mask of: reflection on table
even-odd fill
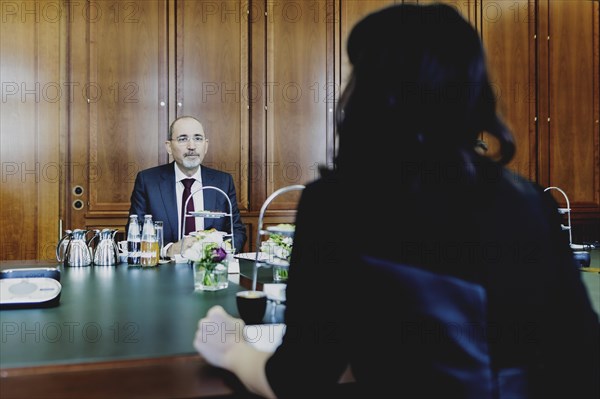
[[[237,379],[229,373],[209,365],[194,351],[192,344],[198,321],[214,304],[219,304],[236,317],[235,293],[251,286],[253,262],[240,260],[240,274],[230,274],[230,285],[226,290],[213,292],[194,292],[191,266],[184,264],[167,264],[148,269],[130,268],[126,265],[98,267],[62,268],[61,284],[63,288],[59,307],[44,309],[0,310],[0,398],[60,397],[64,398],[151,397],[182,398],[230,395],[244,390]],[[600,275],[596,271],[599,267],[600,250],[592,253],[592,267],[582,274],[596,311],[600,311]],[[258,268],[259,287],[272,282],[272,269]],[[2,268],[18,267],[49,266],[46,262],[34,264],[30,262],[3,262]],[[277,305],[274,319],[270,319],[271,308],[266,309],[265,322],[281,321],[285,305]]]
[[[191,265],[170,263],[151,268],[129,267],[125,264],[114,266],[60,267],[62,291],[59,305],[54,308],[6,310],[0,311],[1,330],[0,351],[0,389],[3,397],[29,397],[46,396],[50,391],[54,396],[87,397],[106,397],[127,394],[173,397],[200,396],[232,393],[237,381],[226,372],[208,366],[195,351],[192,345],[198,321],[214,305],[219,304],[232,315],[238,316],[234,293],[245,289],[245,275],[231,274],[228,289],[212,292],[194,292]],[[274,314],[270,304],[265,315],[265,323],[282,322],[284,305],[276,306]],[[2,269],[14,266],[4,262]],[[39,265],[23,264],[19,267],[30,267]]]

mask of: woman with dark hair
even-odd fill
[[[194,347],[212,364],[233,371],[252,392],[269,397],[366,396],[489,398],[518,397],[598,397],[599,324],[571,255],[567,237],[561,231],[557,205],[540,187],[503,168],[515,152],[513,137],[496,113],[496,101],[486,70],[484,51],[476,31],[453,8],[443,5],[398,5],[373,13],[356,24],[346,46],[354,70],[338,107],[339,148],[334,168],[306,186],[299,203],[288,284],[283,342],[273,354],[260,352],[232,334],[206,334],[207,327],[221,326],[227,333],[241,323],[216,306],[200,321]],[[474,145],[483,131],[497,139],[500,150],[496,160],[480,155]],[[348,365],[356,382],[350,385],[337,384]]]

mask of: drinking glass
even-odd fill
[[[266,293],[268,302],[268,309],[270,306],[270,318],[272,323],[280,323],[283,318],[282,311],[281,309],[277,310],[277,308],[283,305],[286,301],[286,292],[287,284],[283,283],[267,283],[263,285],[263,291]]]
[[[163,259],[162,254],[163,247],[164,243],[163,221],[154,221],[154,226],[156,234],[156,239],[158,244],[157,255],[157,259],[161,260]]]

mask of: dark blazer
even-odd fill
[[[526,378],[526,386],[511,385],[512,392],[529,391],[529,398],[599,398],[600,348],[598,316],[594,311],[573,258],[555,201],[541,188],[498,166],[484,166],[476,184],[457,186],[462,179],[452,171],[437,183],[432,173],[424,177],[430,185],[413,194],[408,188],[391,198],[382,187],[382,201],[374,200],[373,190],[357,190],[356,176],[337,179],[336,174],[305,185],[299,204],[286,292],[285,321],[287,328],[281,345],[267,362],[266,373],[270,385],[277,397],[319,397],[497,398],[489,381],[498,381],[503,394],[507,377],[516,384]],[[338,382],[348,364],[357,383],[340,393]],[[341,205],[358,198],[361,206],[351,213]],[[445,281],[456,281],[469,288],[462,295]],[[413,273],[393,269],[394,265],[412,265]],[[399,173],[391,170],[381,173],[393,181]],[[471,323],[483,319],[483,314],[489,326]],[[301,374],[290,372],[292,366],[302,370]],[[479,286],[486,296],[475,296]],[[516,376],[501,372],[514,369]],[[489,357],[479,355],[487,351]]]
[[[174,162],[167,164],[140,171],[137,175],[131,197],[130,215],[135,214],[142,220],[145,214],[152,214],[154,220],[162,220],[164,224],[164,244],[178,241],[178,225],[177,202],[175,183]],[[232,206],[234,241],[236,252],[241,252],[246,240],[246,228],[242,222],[237,203],[235,188],[232,176],[228,173],[201,166],[202,186],[214,186],[224,191],[229,197]],[[229,212],[229,206],[224,196],[215,190],[203,190],[204,206],[205,210]],[[204,219],[205,229],[215,228],[220,231],[231,232],[230,221],[229,217],[214,219]]]

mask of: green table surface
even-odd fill
[[[159,357],[196,353],[192,344],[199,319],[205,315],[210,307],[219,304],[232,315],[238,316],[234,293],[247,289],[241,285],[230,281],[228,289],[212,292],[194,292],[191,265],[170,263],[151,268],[133,268],[123,264],[114,266],[66,267],[60,266],[62,291],[59,305],[52,308],[0,310],[0,368],[6,368],[105,361],[112,360]],[[265,318],[265,323],[281,321],[284,305],[277,306],[277,315],[271,312],[273,304],[269,304]],[[243,261],[239,264],[243,274],[251,276],[253,262]],[[266,269],[259,272],[261,284],[270,282],[270,270]],[[229,278],[238,281],[245,277],[231,273]]]
[[[119,360],[153,358],[166,356],[187,355],[195,353],[192,344],[199,320],[213,305],[220,304],[233,316],[238,316],[234,294],[250,286],[254,262],[240,259],[240,274],[229,275],[233,281],[242,281],[242,285],[231,281],[227,290],[212,292],[194,292],[191,266],[187,264],[168,264],[146,269],[129,267],[123,264],[115,266],[67,267],[60,266],[62,291],[59,306],[51,308],[8,310],[0,310],[0,368],[9,368]],[[600,314],[600,275],[596,272],[582,272],[582,278],[588,290],[594,309]],[[265,316],[265,323],[282,321],[285,305],[277,305],[275,314],[270,303]],[[272,272],[271,268],[259,267],[257,281],[259,285],[272,282]],[[592,251],[592,270],[598,267],[599,251]]]
[[[596,249],[591,251],[591,263],[589,268],[582,268],[582,279],[588,291],[589,296],[593,307],[596,312],[600,315],[600,249]]]
[[[257,288],[262,284],[269,283],[273,283],[273,272],[272,267],[261,262],[260,265],[257,269]],[[251,282],[253,275],[254,266],[255,262],[247,260],[241,259],[239,260],[240,268],[240,274],[244,277]]]

